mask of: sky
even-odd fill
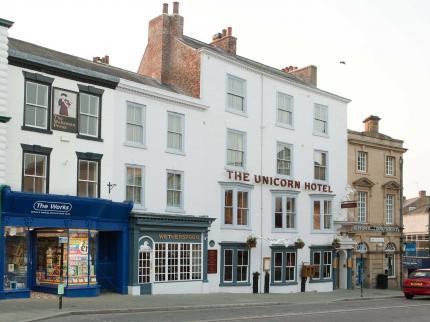
[[[430,0],[278,0],[253,1],[237,0],[181,0],[179,11],[184,18],[184,34],[205,42],[210,42],[212,35],[229,26],[233,27],[233,35],[237,37],[237,54],[280,69],[290,65],[301,67],[313,64],[318,67],[318,87],[353,100],[348,106],[348,129],[361,131],[364,126],[362,122],[369,115],[380,116],[380,132],[404,141],[404,145],[408,150],[404,157],[404,195],[409,198],[417,196],[419,190],[426,190],[430,195],[430,169],[428,158],[430,154],[430,137],[426,134],[429,127],[430,113],[428,97],[430,93],[430,18]],[[8,33],[13,37],[67,53],[89,59],[95,56],[110,55],[110,64],[136,72],[146,46],[148,21],[161,13],[163,2],[169,2],[169,14],[172,9],[172,1],[152,0],[92,1],[75,0],[71,1],[45,0],[34,1],[14,0],[1,5],[0,17],[16,22]]]

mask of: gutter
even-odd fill
[[[268,72],[265,72],[260,69],[245,64],[229,58],[223,55],[209,50],[205,48],[202,48],[197,51],[203,53],[214,56],[218,58],[229,62],[230,63],[243,67],[250,70],[254,72],[276,80],[281,81],[300,88],[328,97],[347,104],[351,102],[351,100],[314,87],[304,85],[273,74]]]

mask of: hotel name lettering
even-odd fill
[[[174,233],[170,234],[166,233],[160,233],[159,235],[159,239],[162,240],[166,239],[173,240],[198,240],[200,239],[200,235],[198,234],[178,234]]]
[[[287,179],[268,176],[258,175],[251,176],[249,173],[229,170],[226,170],[228,175],[228,179],[246,182],[251,182],[251,180],[257,184],[271,185],[275,186],[288,188],[293,189],[301,189],[321,192],[332,193],[330,185],[297,181],[299,180],[291,180]]]

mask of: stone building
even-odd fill
[[[404,217],[403,221],[404,225],[405,249],[405,256],[403,261],[404,271],[405,275],[418,268],[427,268],[430,266],[429,251],[429,218],[430,196],[426,195],[426,191],[423,190],[419,191],[418,197],[411,198],[406,200],[403,205],[403,213]]]
[[[353,188],[357,207],[348,210],[348,214],[350,225],[348,229],[350,234],[356,242],[358,247],[363,246],[367,251],[362,258],[356,247],[354,266],[355,283],[360,285],[360,270],[364,267],[364,286],[372,288],[377,287],[378,275],[383,274],[388,275],[388,288],[395,288],[400,286],[400,278],[401,224],[400,212],[402,193],[401,181],[402,173],[402,156],[406,151],[402,141],[383,134],[379,132],[379,117],[371,115],[364,120],[365,127],[363,132],[348,130],[348,182]]]

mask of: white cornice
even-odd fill
[[[172,103],[178,104],[186,107],[204,111],[210,108],[208,105],[201,104],[201,100],[199,99],[190,97],[185,95],[173,93],[165,90],[159,89],[149,86],[122,79],[121,78],[117,88],[117,90],[126,92],[151,98],[157,100]]]
[[[209,50],[205,48],[199,48],[198,52],[207,54],[213,56],[217,58],[233,64],[242,68],[256,73],[261,74],[271,79],[287,83],[290,85],[294,86],[328,97],[344,103],[350,103],[351,100],[316,88],[304,85],[285,78],[279,77],[271,73],[265,72],[260,69],[252,67],[252,66],[236,61],[225,56]]]

